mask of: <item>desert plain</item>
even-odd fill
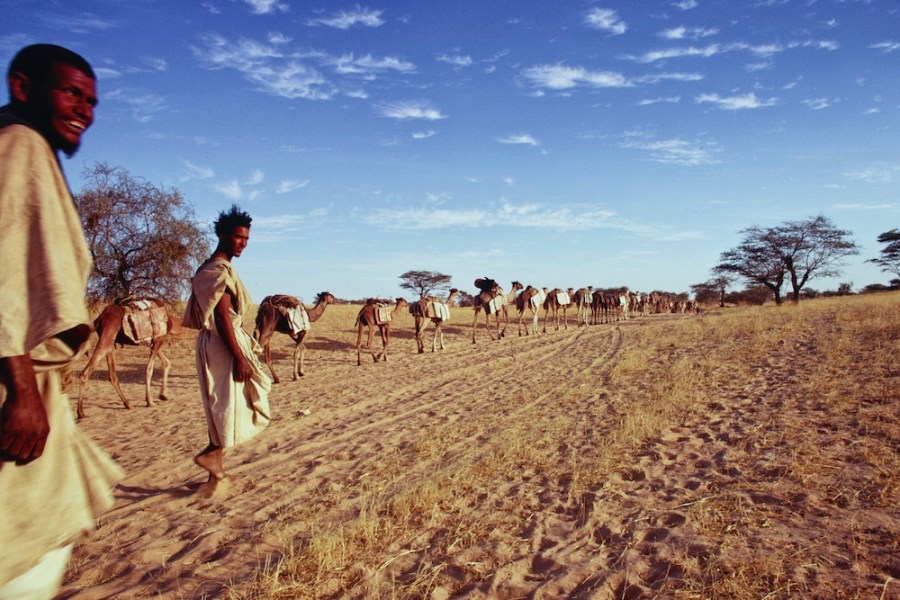
[[[72,599],[127,598],[468,598],[735,598],[900,598],[900,294],[896,292],[757,307],[705,307],[699,314],[653,315],[579,328],[570,312],[567,329],[517,336],[515,313],[503,339],[493,341],[482,323],[472,344],[473,309],[455,307],[444,327],[446,349],[432,353],[429,326],[424,354],[417,353],[411,315],[394,319],[388,361],[356,363],[356,305],[330,305],[309,333],[303,378],[290,380],[291,339],[277,333],[272,346],[275,369],[281,378],[270,394],[273,422],[259,437],[226,453],[230,487],[208,500],[195,492],[205,479],[192,458],[208,441],[194,365],[194,332],[170,340],[169,398],[147,408],[142,399],[147,347],[118,348],[119,376],[134,408],[124,409],[101,367],[88,383],[82,428],[126,470],[113,506],[76,548],[59,597]],[[162,367],[157,364],[153,390],[158,393]],[[78,382],[68,389],[74,410]]]

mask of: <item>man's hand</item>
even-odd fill
[[[234,359],[234,379],[238,382],[245,382],[251,379],[252,372],[252,367],[250,361],[245,358],[242,353]]]
[[[0,381],[6,388],[6,397],[0,410],[0,460],[13,461],[20,465],[26,464],[42,456],[50,429],[47,414],[38,390],[30,357],[26,355],[0,359]]]

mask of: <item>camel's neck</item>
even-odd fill
[[[320,318],[324,312],[328,304],[323,298],[322,300],[318,301],[315,306],[310,309],[307,309],[308,316],[310,321],[313,322]]]
[[[452,305],[453,300],[456,296],[458,292],[451,292],[448,296],[446,303],[448,306]]]
[[[401,309],[401,304],[399,301],[395,306],[391,313],[392,317],[396,316]]]

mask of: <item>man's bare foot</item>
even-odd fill
[[[221,447],[210,445],[194,458],[196,464],[208,472],[212,478],[219,479],[223,479],[226,475],[224,471],[223,460],[223,451]]]

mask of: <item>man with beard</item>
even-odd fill
[[[52,598],[61,583],[74,542],[84,532],[94,529],[96,517],[113,503],[111,488],[123,475],[114,462],[76,427],[62,383],[62,376],[83,349],[91,332],[84,296],[91,263],[81,224],[59,162],[59,151],[71,157],[79,147],[82,134],[92,123],[97,98],[95,73],[82,57],[60,46],[37,44],[21,49],[13,59],[7,72],[10,100],[0,111],[0,255],[4,258],[0,271],[0,410],[0,599]]]

